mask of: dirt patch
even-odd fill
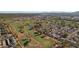
[[[18,35],[18,39],[20,40],[24,38],[25,37],[25,33],[23,33],[19,32]]]

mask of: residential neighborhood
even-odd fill
[[[64,15],[61,13],[56,14],[54,13],[35,13],[31,14],[32,13],[28,14],[6,14],[0,15],[0,47],[3,48],[79,48],[79,16],[73,16],[69,14],[64,14]]]

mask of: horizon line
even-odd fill
[[[0,11],[0,13],[68,13],[77,12],[79,11]]]

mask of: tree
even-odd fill
[[[66,33],[65,33],[61,36],[64,38],[65,38],[69,35]]]

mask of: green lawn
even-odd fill
[[[47,40],[43,38],[41,38],[41,35],[35,36],[37,35],[35,35],[33,30],[29,30],[28,28],[25,28],[25,31],[29,33],[29,35],[30,35],[39,42],[44,46],[42,47],[47,47],[45,48],[50,47],[51,47],[53,43],[50,39],[48,40]]]

